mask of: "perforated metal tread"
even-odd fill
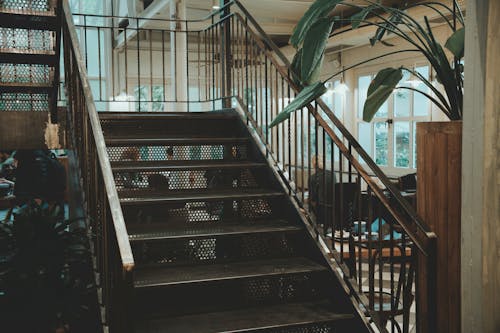
[[[223,109],[219,110],[206,112],[133,112],[99,112],[99,118],[102,120],[109,120],[118,122],[122,120],[154,120],[191,119],[237,119],[238,115],[231,109]]]
[[[125,146],[158,145],[172,146],[185,145],[235,145],[249,142],[249,138],[244,137],[236,138],[198,137],[200,138],[192,137],[185,137],[163,138],[153,137],[149,138],[145,137],[136,138],[132,137],[117,137],[119,138],[109,137],[105,139],[108,146]]]
[[[33,94],[45,94],[50,93],[53,88],[50,83],[14,83],[0,82],[0,93],[17,93],[24,94],[22,93]]]
[[[134,288],[143,288],[205,282],[251,278],[314,272],[326,270],[326,267],[305,258],[287,258],[285,259],[275,259],[223,264],[201,265],[197,265],[181,267],[177,266],[160,268],[156,267],[142,268],[137,269],[134,276]]]
[[[56,64],[57,59],[54,51],[47,51],[25,50],[20,51],[10,50],[2,50],[0,47],[0,53],[3,55],[0,58],[0,63],[25,64],[40,64],[52,66]]]
[[[275,221],[253,221],[252,224],[239,224],[219,222],[215,225],[188,225],[184,224],[172,226],[168,223],[143,224],[127,226],[130,242],[190,238],[189,239],[210,237],[264,233],[287,232],[303,230],[301,227],[288,224],[286,221],[280,220]]]
[[[218,190],[212,189],[208,191],[206,190],[186,190],[172,191],[160,193],[156,193],[147,189],[138,189],[131,191],[124,190],[119,191],[120,201],[122,205],[153,204],[157,203],[160,204],[164,203],[187,202],[211,201],[226,200],[234,200],[259,199],[284,196],[285,193],[273,190],[253,189],[238,188],[231,190]]]
[[[232,168],[258,168],[267,166],[267,163],[262,163],[246,161],[234,161],[212,160],[173,160],[171,161],[116,161],[111,163],[113,171],[122,172],[145,171],[168,171],[191,170],[225,169]]]
[[[31,29],[48,30],[55,31],[57,27],[57,19],[55,13],[50,11],[25,11],[19,12],[11,10],[7,10],[3,9],[5,10],[0,10],[0,27],[7,28]]]
[[[284,305],[264,306],[228,311],[176,317],[139,322],[136,327],[136,333],[143,333],[173,332],[178,333],[209,333],[250,332],[269,331],[275,329],[291,328],[310,324],[327,323],[332,323],[352,319],[354,315],[348,314],[341,314],[332,310],[331,304],[327,301],[322,300],[314,302],[285,304]]]

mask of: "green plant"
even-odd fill
[[[9,314],[6,321],[2,322],[3,327],[10,327],[26,331],[54,331],[63,324],[75,322],[85,311],[93,288],[90,257],[84,228],[77,228],[73,225],[76,221],[64,220],[62,206],[33,201],[17,209],[12,222],[6,221],[0,224],[0,309],[3,314]]]
[[[300,87],[304,87],[294,100],[269,124],[272,127],[289,118],[291,113],[306,106],[326,92],[325,83],[342,72],[389,55],[406,52],[419,52],[428,60],[436,75],[437,80],[443,86],[444,94],[431,82],[415,70],[403,66],[386,68],[377,73],[370,85],[363,111],[363,119],[370,122],[380,107],[388,98],[394,90],[401,89],[413,90],[424,95],[452,120],[462,119],[463,111],[463,65],[465,26],[464,19],[456,0],[452,8],[438,1],[430,1],[407,4],[400,8],[392,8],[370,0],[365,0],[367,6],[360,6],[349,1],[333,0],[316,0],[300,20],[291,36],[290,43],[298,50],[291,65],[294,82]],[[368,26],[377,26],[376,34],[369,40],[371,44],[381,43],[388,47],[394,46],[383,39],[390,34],[399,37],[411,46],[407,49],[388,52],[380,56],[370,58],[334,74],[322,82],[317,80],[324,56],[327,42],[335,22],[350,23],[352,29]],[[452,33],[444,46],[453,54],[453,60],[449,60],[441,44],[436,40],[428,18],[424,16],[424,24],[420,23],[408,13],[414,7],[424,7],[436,13],[446,22]],[[412,87],[398,86],[403,77],[403,71],[407,71],[417,77],[431,90],[432,94]],[[357,13],[346,19],[330,15],[338,4],[356,9]]]

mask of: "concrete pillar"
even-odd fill
[[[177,32],[171,32],[171,51],[172,95],[178,101],[184,102],[188,100],[188,95],[187,58],[187,34],[179,31],[186,31],[186,26],[184,22],[171,22],[170,28]],[[186,4],[184,0],[176,0],[170,2],[170,8],[171,18],[182,20],[186,20]],[[188,107],[187,103],[175,103],[175,110],[171,111],[188,111]]]

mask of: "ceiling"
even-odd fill
[[[241,2],[271,37],[277,45],[281,47],[287,45],[290,36],[296,24],[314,0],[240,0]],[[218,0],[184,0],[186,3],[186,15],[188,19],[198,19],[205,18],[212,10],[212,6],[220,1]],[[170,6],[170,2],[176,0],[144,0],[151,2],[155,10],[153,17],[158,18],[170,18],[169,10]],[[353,14],[353,7],[338,5],[332,15],[347,17]],[[382,0],[383,5],[396,6],[405,2],[401,0]],[[367,5],[367,0],[348,0],[350,3],[358,5]],[[463,5],[466,0],[459,0],[459,4]],[[410,2],[417,2],[423,0],[407,0]],[[443,2],[449,2],[452,0],[440,0]]]

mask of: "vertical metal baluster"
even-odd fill
[[[161,35],[162,45],[161,49],[162,55],[162,78],[163,102],[165,106],[166,104],[166,94],[167,88],[166,84],[165,65],[165,30],[161,30]]]
[[[305,196],[306,186],[309,190],[309,188],[308,184],[305,184],[305,169],[304,152],[305,154],[304,137],[305,132],[304,129],[304,110],[303,108],[298,111],[300,114],[300,122],[301,126],[299,127],[300,131],[300,135],[301,159],[301,173],[302,195],[302,200],[303,206],[305,203]]]
[[[154,111],[153,107],[154,103],[153,86],[153,53],[152,49],[153,49],[152,45],[153,33],[151,29],[148,30],[149,36],[149,53],[150,81],[150,90],[149,88],[150,102],[147,104],[150,105],[148,112],[149,111]]]
[[[173,71],[171,74],[171,84],[174,84],[174,100],[177,104],[178,100],[178,87],[177,83],[174,83],[175,79],[177,76],[177,52],[178,54],[177,45],[177,33],[178,33],[177,29],[177,25],[175,23],[175,29],[173,33],[174,37],[174,43],[173,41],[174,49],[174,65],[172,69]]]
[[[341,152],[339,146],[339,154],[341,157],[339,163],[339,176],[340,180],[339,197],[340,202],[339,221],[338,227],[342,230],[343,230],[343,228],[345,216],[344,217],[345,210],[344,183],[344,173],[343,168],[345,156],[343,156]],[[350,186],[350,182],[349,185],[347,186]]]
[[[265,131],[266,153],[266,157],[269,157],[269,127],[268,129],[269,123],[269,89],[270,85],[269,82],[268,65],[268,61],[267,56],[264,56],[265,62],[265,121],[264,125]]]
[[[139,18],[137,18],[136,21],[136,29],[135,27],[136,33],[137,42],[136,48],[137,46],[137,79],[138,81],[137,86],[139,99],[138,107],[138,111],[141,112],[142,110],[142,104],[141,99],[142,101],[141,86],[141,80],[140,59],[140,37],[139,22]]]
[[[376,214],[378,221],[378,235],[377,242],[378,248],[378,270],[379,268],[378,277],[379,281],[378,282],[379,304],[379,320],[382,316],[383,308],[383,251],[382,244],[383,240],[382,227],[382,222],[383,220],[381,214],[381,210],[382,202],[377,198]]]
[[[186,19],[185,23],[186,45],[186,84],[187,104],[187,112],[190,112],[191,100],[191,98],[189,88],[190,84],[189,69],[190,65],[189,64],[189,35],[188,31],[189,31],[188,25],[188,21]]]
[[[125,66],[125,88],[126,94],[129,94],[128,85],[128,52],[127,33],[127,29],[125,26],[124,31],[124,44],[125,60],[124,58]]]
[[[362,240],[362,224],[361,222],[366,219],[362,217],[362,195],[361,188],[362,190],[361,181],[361,176],[360,178],[358,174],[358,231],[357,229],[358,237],[358,244],[361,244]],[[358,271],[358,284],[359,288],[358,291],[360,294],[363,292],[362,287],[362,252],[358,245],[358,259],[357,257],[358,268],[357,273]],[[365,228],[369,227],[365,223]]]
[[[328,229],[330,226],[330,220],[328,214],[328,207],[327,209],[328,201],[328,191],[327,175],[326,152],[326,143],[325,130],[321,126],[322,148],[322,156],[321,156],[323,168],[322,174],[323,176],[323,196],[324,204],[322,224],[323,224],[323,236],[326,237]],[[332,226],[332,239],[334,235],[333,226]],[[341,238],[343,243],[342,235],[341,233]]]
[[[201,98],[201,93],[202,89],[201,84],[201,75],[200,71],[201,61],[200,57],[201,51],[201,31],[198,31],[197,34],[197,72],[198,76],[197,80],[198,84],[198,103],[200,106]]]
[[[99,85],[99,100],[102,101],[102,83],[101,64],[101,32],[100,27],[97,27],[98,43],[98,63],[99,69],[98,67]]]
[[[369,309],[374,310],[375,299],[374,294],[375,290],[374,281],[374,267],[375,263],[372,259],[372,232],[373,226],[372,228],[373,214],[373,195],[372,190],[369,184],[367,189],[368,203],[368,211],[367,232],[368,230],[367,236],[368,256],[369,276],[368,274],[369,282]],[[361,251],[361,247],[358,249]]]

